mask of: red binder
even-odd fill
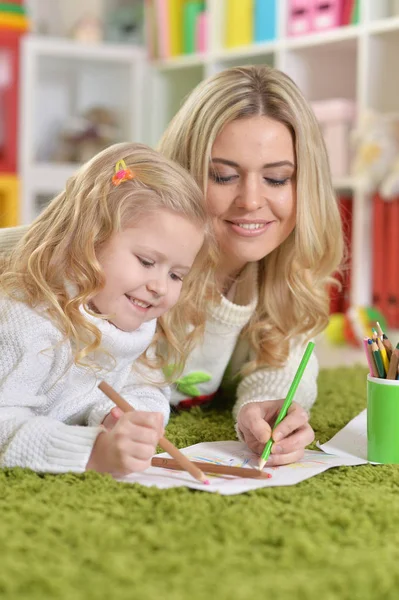
[[[386,202],[376,193],[373,200],[372,238],[370,241],[372,248],[372,305],[377,308],[386,316],[386,303],[387,299],[386,292],[386,263],[385,258],[386,242],[387,238],[385,228]]]
[[[342,25],[346,25],[351,24],[352,12],[353,12],[354,4],[354,0],[343,0],[343,4],[341,22]]]
[[[386,233],[385,237],[384,258],[386,278],[385,283],[386,304],[385,313],[389,328],[399,328],[399,197],[393,200],[385,202],[385,229]]]
[[[346,260],[342,267],[341,272],[334,274],[335,278],[341,283],[342,288],[338,291],[335,287],[330,290],[330,314],[337,313],[342,313],[346,311],[350,303],[350,291],[351,269],[351,250],[352,228],[352,197],[344,195],[338,199],[338,203],[343,226],[343,230],[346,247]]]
[[[19,73],[19,43],[21,35],[19,32],[11,31],[0,28],[0,53],[4,54],[8,63],[9,80],[4,88],[0,89],[1,99],[1,109],[4,114],[3,118],[4,142],[0,148],[0,172],[15,173],[17,170],[17,121],[18,99]]]
[[[352,244],[352,232],[353,198],[350,196],[342,196],[340,203],[340,209],[343,225],[343,229],[347,255],[346,256],[346,261],[343,268],[343,278],[342,301],[342,312],[346,312],[350,305],[351,270],[352,262],[351,258]]]

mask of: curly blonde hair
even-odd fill
[[[266,66],[244,66],[225,70],[200,83],[189,96],[164,133],[158,148],[164,155],[176,161],[188,170],[206,193],[212,147],[221,130],[230,122],[255,116],[266,116],[284,124],[291,133],[296,154],[297,166],[296,182],[297,192],[296,226],[293,232],[281,245],[259,262],[259,301],[254,315],[243,334],[249,337],[257,359],[246,366],[245,372],[251,372],[262,366],[283,366],[288,356],[290,339],[300,334],[309,339],[322,330],[328,322],[329,306],[328,288],[336,282],[332,276],[341,263],[344,247],[341,221],[331,178],[326,150],[319,126],[309,105],[298,88],[290,78],[280,71]]]
[[[103,287],[105,280],[97,255],[98,249],[114,234],[133,221],[161,208],[181,214],[205,231],[204,243],[189,274],[185,278],[178,304],[158,320],[156,336],[151,346],[158,347],[160,340],[166,341],[164,352],[155,352],[155,360],[143,356],[141,361],[153,368],[161,368],[167,364],[182,365],[194,342],[201,333],[205,322],[205,307],[214,284],[212,279],[216,254],[214,241],[201,190],[190,175],[180,166],[145,145],[130,143],[120,143],[107,148],[82,166],[68,181],[65,190],[55,198],[32,224],[3,266],[0,281],[2,292],[33,307],[44,305],[50,318],[77,350],[73,358],[77,364],[90,364],[90,354],[101,347],[101,331],[86,318],[79,308],[85,306],[87,310],[91,299]],[[116,162],[123,160],[136,176],[116,187],[112,183]],[[76,289],[71,296],[70,281]],[[189,334],[186,325],[191,325]]]

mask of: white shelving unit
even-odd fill
[[[29,223],[43,207],[40,198],[53,196],[63,190],[66,180],[77,170],[78,164],[60,164],[51,161],[59,129],[68,118],[76,117],[90,107],[100,105],[113,111],[118,116],[118,140],[128,140],[143,141],[145,134],[143,130],[144,76],[146,57],[144,49],[128,46],[106,44],[96,45],[85,44],[60,38],[50,38],[31,35],[25,38],[22,47],[20,150],[20,173],[22,182],[21,219],[22,223]]]
[[[123,139],[142,141],[155,146],[167,125],[193,87],[210,75],[231,66],[247,64],[271,64],[282,70],[292,77],[310,101],[341,97],[355,101],[359,115],[367,108],[390,112],[399,110],[399,0],[360,0],[360,24],[294,38],[286,37],[287,0],[278,0],[277,40],[234,49],[224,49],[225,0],[206,0],[210,26],[208,51],[204,54],[195,54],[149,63],[141,48],[105,45],[86,45],[58,38],[27,37],[23,49],[20,171],[23,183],[22,222],[30,222],[40,208],[38,202],[42,196],[52,196],[63,188],[66,180],[76,168],[75,164],[57,164],[49,162],[45,146],[51,142],[53,125],[97,102],[115,109],[123,116]],[[359,182],[348,176],[334,182],[336,190],[350,190],[353,195],[354,211],[352,250],[352,304],[366,305],[371,303],[371,201]],[[48,5],[46,14],[56,1],[71,9],[69,0],[45,0]],[[44,0],[29,0],[37,7]],[[93,6],[106,0],[91,0]]]
[[[368,108],[386,112],[399,111],[399,3],[395,0],[360,0],[360,19],[358,24],[298,37],[286,37],[287,0],[278,0],[277,29],[277,40],[229,50],[223,47],[224,0],[206,0],[211,26],[208,51],[204,54],[189,55],[155,62],[152,67],[154,109],[155,118],[151,120],[147,141],[155,145],[166,126],[192,88],[207,76],[231,66],[257,63],[273,65],[290,75],[310,101],[326,100],[332,98],[345,98],[355,101],[358,115]],[[348,176],[333,182],[337,191],[349,190],[353,193],[354,211],[352,250],[352,267],[351,300],[354,305],[367,305],[371,303],[371,198],[363,191],[361,183]]]

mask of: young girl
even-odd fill
[[[170,124],[161,141],[160,152],[187,168],[205,192],[207,205],[215,221],[215,230],[220,249],[220,259],[217,270],[219,302],[209,309],[205,337],[191,353],[184,372],[172,394],[172,403],[181,407],[210,400],[223,382],[239,372],[241,379],[237,391],[235,410],[238,434],[256,452],[262,451],[304,351],[305,342],[324,328],[328,321],[328,285],[342,258],[343,242],[340,217],[330,175],[327,156],[320,129],[308,104],[293,81],[282,72],[265,66],[251,66],[227,69],[204,81],[192,92]],[[289,414],[273,432],[274,443],[269,464],[285,464],[300,459],[306,445],[313,440],[314,434],[308,422],[308,413],[316,397],[317,362],[313,356],[305,372]]]
[[[33,223],[2,270],[0,306],[0,466],[21,466],[44,472],[82,471],[92,469],[118,475],[147,468],[169,415],[169,393],[157,370],[165,363],[181,364],[203,323],[204,299],[211,272],[211,238],[201,192],[189,174],[182,168],[143,145],[124,143],[106,149],[82,167],[68,182],[66,188]],[[103,378],[137,410],[114,420],[110,413],[114,406],[97,387]],[[143,356],[155,334],[158,318],[156,341],[166,340],[168,349],[162,360],[155,351]],[[192,324],[189,337],[181,322]],[[174,310],[170,310],[178,302],[181,291],[181,302]]]

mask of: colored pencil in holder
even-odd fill
[[[378,373],[378,377],[383,378],[385,378],[385,373],[384,366],[382,360],[380,351],[377,344],[373,339],[371,345],[371,346]]]
[[[387,353],[388,357],[388,359],[390,359],[393,351],[393,347],[392,344],[384,332],[383,336],[383,340],[382,341]]]
[[[378,377],[378,373],[371,346],[372,341],[368,338],[364,338],[363,343],[369,368],[370,375],[373,377]]]
[[[376,343],[380,352],[384,370],[385,374],[385,376],[389,368],[389,361],[387,353],[385,348],[382,342],[375,329],[373,329],[373,339]]]
[[[379,335],[381,340],[383,339],[384,333],[381,327],[379,322],[377,320],[376,324],[376,328],[378,332],[378,336]]]
[[[386,378],[392,380],[398,379],[397,378],[398,374],[399,360],[399,342],[395,350],[393,350],[390,362],[389,367]]]
[[[182,469],[188,472],[197,480],[205,484],[209,484],[209,481],[201,470],[196,466],[168,440],[162,436],[158,442],[160,447],[169,454],[181,465]],[[129,412],[134,411],[134,408],[115,390],[103,380],[98,386],[101,391],[124,412]]]
[[[375,323],[381,340],[386,350],[389,361],[390,360],[393,349],[393,348],[392,344],[388,338],[388,337],[383,331],[378,321]]]

